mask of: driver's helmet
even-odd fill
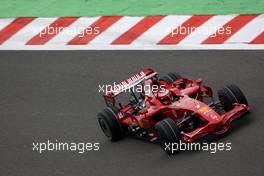
[[[158,92],[158,96],[160,101],[162,102],[160,103],[167,104],[171,104],[173,100],[173,97],[171,92],[167,89],[163,89],[163,90]]]

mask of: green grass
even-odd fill
[[[249,14],[264,13],[264,0],[184,0],[115,0],[1,0],[0,13],[0,17],[36,16],[42,17],[61,16],[90,16],[113,15],[139,16],[146,15],[155,15],[184,14]]]

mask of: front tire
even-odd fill
[[[125,132],[123,127],[116,117],[117,112],[118,114],[118,109],[114,108],[106,107],[102,112],[98,113],[98,121],[100,126],[106,137],[110,138],[111,141],[116,141],[120,140],[125,136]]]
[[[167,118],[162,120],[155,125],[155,128],[157,132],[157,135],[158,141],[161,146],[166,153],[170,154],[174,154],[175,151],[177,152],[177,150],[173,150],[172,149],[171,147],[175,142],[178,146],[178,150],[179,148],[180,139],[181,135],[180,130],[179,128],[173,120],[169,118]],[[169,145],[170,145],[170,147],[166,147]]]
[[[240,104],[244,104],[244,105],[248,106],[248,102],[245,96],[239,87],[233,84],[230,84],[219,90],[218,91],[218,97],[223,106],[226,111],[233,109],[234,102],[235,103]]]

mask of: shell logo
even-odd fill
[[[200,107],[198,111],[202,113],[206,112],[208,109],[208,107],[207,106],[204,106]]]

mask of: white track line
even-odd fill
[[[156,44],[162,39],[173,31],[176,27],[180,25],[192,16],[167,16],[164,18],[159,22],[143,34],[133,42],[132,41],[132,45],[139,45],[152,44]]]
[[[25,45],[21,45],[15,46],[17,45],[8,46],[0,45],[0,50],[213,50],[264,50],[264,44],[252,45],[254,44],[211,44],[197,45],[193,44],[195,45],[45,45],[39,46],[35,45],[33,46]]]
[[[54,22],[57,18],[37,18],[32,21],[32,22],[27,25],[22,29],[15,34],[9,39],[4,42],[3,46],[7,45],[10,47],[12,47],[14,45],[24,45],[32,38],[39,33],[47,26]]]
[[[224,43],[231,43],[229,44],[236,43],[248,43],[250,42],[254,39],[260,34],[264,31],[264,15],[261,15],[257,17],[242,28],[230,38]]]
[[[133,26],[141,20],[144,18],[142,17],[124,17],[122,18],[111,26],[105,31],[103,32],[90,42],[90,44],[109,44],[119,37],[120,36],[127,31]]]
[[[75,37],[79,34],[78,31],[80,32],[88,27],[100,18],[101,17],[94,17],[86,18],[82,17],[77,20],[72,24],[64,31],[60,33],[54,37],[44,45],[55,45],[53,44],[61,45],[65,45]],[[67,30],[68,29],[70,30]]]
[[[197,30],[193,32],[180,42],[179,45],[192,44],[199,44],[201,43],[210,36],[210,35],[215,33],[217,29],[218,29],[221,27],[236,16],[237,15],[222,16],[218,15],[220,16],[214,16],[206,22],[199,27],[195,29],[197,29]]]

